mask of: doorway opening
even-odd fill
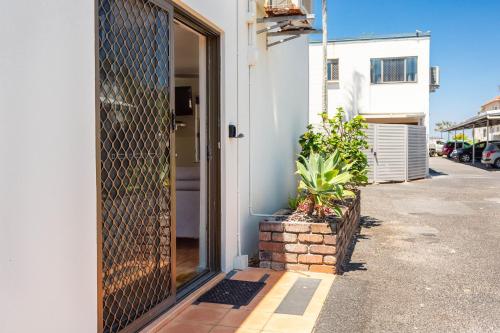
[[[206,38],[202,35],[180,22],[174,21],[174,60],[175,108],[175,123],[176,133],[175,156],[176,226],[176,285],[178,290],[208,270],[207,259],[208,252],[207,231],[207,172],[206,153],[207,136],[206,77],[206,63],[205,59],[206,47]]]

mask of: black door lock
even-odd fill
[[[237,130],[236,125],[232,124],[229,124],[229,138],[243,138],[244,136],[244,134],[240,133],[241,134],[237,134]]]

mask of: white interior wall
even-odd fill
[[[199,83],[199,78],[176,78],[175,81],[177,87],[190,86],[192,90],[193,102],[193,115],[177,116],[176,120],[184,123],[186,127],[178,127],[176,131],[176,158],[177,166],[190,167],[198,167],[200,162],[196,162],[195,135],[196,125],[195,110],[196,106],[195,102],[196,98],[200,94]]]
[[[95,111],[95,51],[94,1],[75,0],[71,1],[46,0],[42,1],[0,1],[0,38],[3,46],[0,58],[0,262],[0,332],[69,332],[82,333],[95,332],[97,325],[97,271]]]
[[[196,97],[200,95],[200,71],[199,60],[200,51],[199,46],[200,40],[205,38],[187,28],[176,23],[174,26],[175,46],[175,59],[174,63],[175,69],[175,87],[189,86],[192,90],[193,104],[193,115],[177,116],[177,121],[183,122],[186,126],[177,128],[176,135],[176,165],[186,167],[199,167],[199,162],[196,161],[196,143],[195,139],[196,135],[196,117],[195,113],[196,103]]]

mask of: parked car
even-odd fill
[[[486,165],[491,165],[497,168],[500,168],[500,142],[492,142],[487,145],[482,154],[481,164],[482,163]]]
[[[445,144],[442,140],[436,139],[431,139],[429,142],[429,155],[430,157],[437,156],[442,156],[443,154],[443,148]]]
[[[473,148],[474,147],[470,146],[468,147],[457,149],[457,151],[456,156],[453,156],[453,158],[457,158],[459,161],[467,163],[472,161]],[[487,145],[487,142],[479,142],[474,145],[475,155],[473,159],[478,160],[482,158],[483,151],[484,151]],[[500,141],[494,141],[490,143],[500,143]]]
[[[456,141],[449,141],[444,145],[442,153],[443,153],[443,156],[448,156],[446,157],[451,158],[451,155],[454,150],[457,149],[464,147],[469,147],[470,145],[469,143],[460,141],[454,142]],[[456,149],[455,147],[456,144]]]

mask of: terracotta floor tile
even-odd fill
[[[182,322],[186,321],[191,322],[198,322],[204,324],[210,324],[214,325],[218,323],[225,315],[230,309],[224,308],[220,308],[202,307],[195,305],[191,305],[174,319],[174,322]]]
[[[292,285],[277,283],[277,284],[273,286],[273,287],[266,295],[266,296],[271,297],[279,297],[284,298],[290,289],[291,289]]]
[[[236,329],[235,333],[260,333],[260,330],[256,330],[244,328],[239,328],[237,329]]]
[[[225,316],[219,323],[220,326],[225,326],[257,330],[261,330],[264,326],[269,318],[271,317],[272,313],[265,312],[253,310],[254,311],[247,311],[239,309],[238,310],[230,310]]]
[[[254,308],[256,311],[267,312],[273,313],[277,308],[284,298],[280,297],[275,297],[265,296]]]
[[[210,303],[206,302],[201,302],[196,306],[203,307],[214,308],[229,309],[233,308],[233,305],[227,304]]]
[[[222,326],[216,326],[209,332],[212,333],[260,333],[260,330],[256,330],[243,328],[237,328]]]
[[[210,325],[205,325],[198,323],[177,322],[173,322],[159,330],[158,333],[208,333],[214,327]]]
[[[276,332],[285,333],[310,333],[314,326],[315,322],[315,318],[309,317],[298,316],[281,314],[273,314],[267,323],[264,327],[264,331]]]
[[[246,271],[241,271],[235,274],[231,279],[237,280],[252,281],[258,281],[264,276],[265,272],[261,271],[249,270],[244,270]]]
[[[209,332],[212,333],[236,333],[237,329],[238,328],[223,326],[216,326]]]
[[[239,309],[246,310],[252,310],[256,308],[258,306],[265,296],[265,294],[257,294],[259,295],[255,296],[249,304],[245,306],[243,306]]]

